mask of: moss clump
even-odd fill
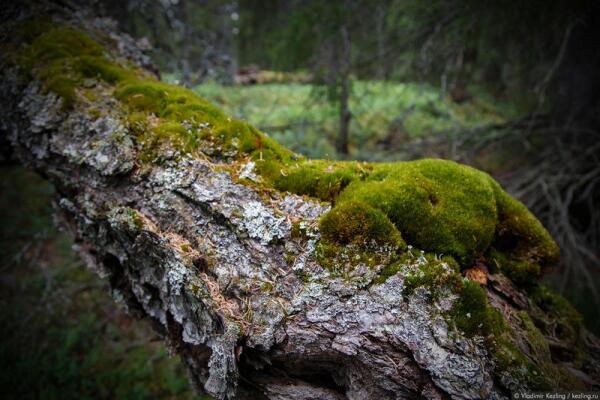
[[[543,271],[549,268],[558,261],[560,252],[558,247],[544,227],[523,204],[513,198],[501,189],[500,185],[493,181],[494,190],[498,205],[499,212],[493,248],[491,255],[494,262],[512,280],[519,285],[526,285],[534,281],[541,276]]]
[[[487,175],[468,167],[447,161],[435,160],[421,160],[417,161],[377,165],[373,172],[363,181],[355,181],[340,195],[337,205],[353,200],[361,201],[380,210],[393,222],[407,242],[427,251],[454,256],[463,263],[467,263],[477,255],[488,247],[492,240],[496,223],[497,213],[493,192]]]
[[[382,233],[391,231],[390,223],[394,226],[403,240],[426,251],[453,256],[464,266],[470,265],[475,258],[494,250],[498,256],[494,260],[506,274],[519,285],[535,281],[545,267],[557,261],[558,248],[542,225],[522,204],[505,193],[489,175],[469,167],[449,161],[426,159],[417,161],[380,164],[369,164],[350,162],[305,161],[284,168],[272,182],[279,189],[312,196],[335,203],[333,209],[323,217],[320,227],[324,240],[340,244],[381,242]]]
[[[486,337],[499,335],[506,330],[506,324],[502,315],[499,311],[489,305],[485,291],[477,282],[467,280],[463,280],[458,291],[459,297],[454,306],[451,312],[452,318],[457,328],[468,336],[478,335]]]
[[[272,178],[272,183],[277,189],[302,195],[306,195],[318,198],[324,201],[334,201],[342,191],[353,181],[363,179],[369,174],[372,169],[370,165],[359,162],[333,162],[321,160],[311,160],[300,163],[297,163],[290,166],[280,165],[281,168],[278,174]]]
[[[138,141],[141,145],[143,161],[153,161],[163,153],[163,146],[169,146],[182,153],[194,153],[198,151],[221,158],[231,157],[236,158],[246,157],[255,154],[260,159],[260,153],[268,154],[271,158],[280,161],[291,159],[292,153],[270,140],[257,130],[246,123],[228,118],[217,108],[199,97],[189,90],[150,79],[135,79],[119,82],[115,96],[135,114],[130,122],[130,129],[137,134]]]
[[[55,93],[63,99],[62,109],[72,108],[76,100],[76,92],[85,78],[100,78],[112,83],[133,75],[132,71],[106,59],[103,47],[84,32],[68,27],[54,25],[46,20],[39,23],[44,29],[32,28],[36,21],[27,21],[21,27],[20,34],[27,47],[21,52],[18,62],[24,69],[27,78],[43,81],[45,90]]]
[[[388,244],[396,248],[405,247],[405,243],[397,229],[387,217],[379,210],[359,201],[347,201],[336,207],[322,218],[319,225],[324,239],[329,242],[343,245],[352,243],[361,246],[367,247]]]
[[[529,286],[535,284],[537,278],[539,278],[542,274],[542,268],[539,263],[532,259],[524,260],[512,254],[513,258],[508,258],[511,257],[510,252],[502,252],[491,246],[485,257],[488,262],[491,274],[492,273],[502,272],[517,285],[522,286]]]

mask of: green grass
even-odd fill
[[[458,104],[449,99],[441,99],[437,88],[420,84],[373,81],[354,81],[350,102],[350,108],[353,116],[350,126],[352,158],[368,160],[384,160],[394,156],[385,153],[378,144],[393,131],[403,140],[407,141],[466,128],[471,128],[491,123],[500,123],[516,115],[517,111],[508,104],[500,103],[482,94],[470,101]],[[195,87],[194,91],[204,98],[220,106],[226,114],[246,121],[263,131],[285,146],[310,158],[338,158],[333,145],[338,126],[338,113],[336,105],[327,101],[326,97],[319,94],[322,90],[311,84],[280,83],[246,86],[223,86],[210,81]],[[394,121],[405,113],[405,119],[401,125]],[[173,81],[175,77],[167,75],[164,79]]]

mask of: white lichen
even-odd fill
[[[189,271],[184,264],[180,262],[175,261],[170,263],[166,266],[167,274],[167,278],[171,294],[180,294],[181,290],[185,283],[188,277]]]
[[[240,170],[239,178],[242,179],[247,179],[256,182],[260,182],[260,177],[256,175],[254,171],[256,164],[255,162],[251,161],[243,165],[241,172]]]
[[[251,238],[258,239],[262,245],[266,245],[275,239],[282,239],[290,229],[289,223],[282,217],[276,218],[271,211],[264,206],[261,202],[255,201],[250,201],[244,206],[243,213],[243,223],[248,234]]]

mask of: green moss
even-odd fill
[[[357,162],[334,162],[322,160],[311,160],[304,162],[294,164],[281,169],[279,175],[273,179],[273,184],[277,189],[302,195],[306,195],[318,198],[324,201],[332,201],[336,199],[340,192],[348,186],[352,181],[362,179],[367,176],[371,168],[368,164]]]
[[[508,278],[509,278],[518,285],[522,286],[534,284],[541,275],[541,267],[537,264],[531,261],[510,261],[503,265],[502,270]]]
[[[524,330],[526,338],[532,354],[538,360],[543,363],[551,363],[551,356],[548,344],[544,336],[535,325],[528,313],[524,310],[517,313],[517,314],[521,322],[521,328]]]
[[[389,246],[384,246],[375,250],[353,244],[343,245],[334,244],[324,241],[320,241],[315,247],[315,256],[318,263],[324,268],[328,270],[335,276],[341,276],[347,279],[358,265],[362,264],[372,269],[377,266],[394,264],[398,259],[396,249]]]
[[[305,283],[309,283],[310,281],[310,276],[305,272],[301,270],[297,270],[299,271],[295,271],[296,276],[303,282]]]
[[[110,53],[86,32],[66,26],[49,23],[44,23],[44,29],[32,29],[35,24],[28,22],[22,25],[21,34],[26,47],[19,51],[19,63],[29,77],[43,82],[45,90],[56,94],[63,99],[63,109],[69,109],[77,104],[77,93],[82,87],[83,79],[93,78],[115,87],[115,95],[134,117],[128,117],[129,128],[141,145],[140,157],[144,162],[157,160],[158,150],[166,144],[183,153],[194,153],[202,145],[215,147],[215,153],[232,155],[239,158],[249,156],[254,152],[263,153],[267,156],[264,160],[273,163],[284,163],[290,160],[293,154],[248,124],[228,118],[217,108],[187,89],[160,82],[132,65],[122,65],[110,58]]]
[[[576,347],[580,345],[580,333],[583,328],[583,320],[580,314],[564,297],[542,285],[539,285],[530,291],[530,296],[537,305],[556,323],[552,334],[556,335],[558,339],[570,343],[573,347],[573,351],[576,351]]]
[[[383,211],[399,230],[407,242],[427,251],[451,255],[466,264],[479,253],[487,248],[493,237],[496,220],[496,208],[492,190],[487,175],[468,167],[447,161],[435,160],[421,160],[419,161],[377,165],[372,173],[363,181],[354,181],[340,196],[338,204],[351,200],[359,200]]]
[[[292,224],[290,232],[292,239],[301,240],[306,240],[310,237],[308,233],[309,227],[305,221],[297,221]]]
[[[411,250],[397,262],[384,269],[381,274],[380,282],[399,271],[406,271],[404,295],[411,294],[417,287],[427,287],[431,292],[434,299],[440,294],[440,289],[445,287],[458,295],[453,307],[446,315],[448,323],[467,336],[482,336],[488,350],[494,359],[496,375],[537,390],[544,390],[560,388],[570,388],[585,389],[584,385],[564,367],[553,362],[547,340],[542,332],[538,329],[525,310],[516,313],[518,324],[517,328],[524,340],[518,341],[514,332],[508,325],[501,312],[489,304],[485,290],[476,282],[461,278],[458,265],[448,268],[452,263],[451,259],[444,263],[432,254],[413,255]],[[557,315],[573,315],[570,306],[559,299],[544,292],[539,295]]]
[[[487,262],[488,271],[493,274],[500,272],[502,265],[508,262],[507,256],[493,247],[490,247],[486,253],[485,258]]]
[[[291,253],[287,253],[285,256],[285,260],[287,265],[289,266],[293,266],[295,262],[297,256]]]
[[[220,111],[205,101],[195,96],[187,89],[150,79],[133,79],[121,83],[117,89],[115,96],[129,107],[132,111],[142,111],[154,114],[159,117],[170,116],[174,119],[184,120],[186,117],[190,118],[198,113],[203,114],[202,117],[209,117],[212,119],[224,119],[225,117]]]
[[[406,242],[426,251],[454,256],[464,267],[470,265],[474,259],[488,252],[493,247],[497,256],[493,261],[515,282],[522,285],[533,282],[540,276],[543,268],[557,262],[558,250],[547,231],[522,204],[505,193],[495,181],[486,174],[469,167],[448,161],[427,159],[418,161],[383,164],[369,164],[350,162],[305,161],[283,168],[273,181],[276,188],[335,202],[333,209],[323,217],[320,227],[324,240],[340,244],[382,242],[382,238],[392,232],[390,222]]]
[[[560,253],[557,245],[544,227],[524,205],[503,191],[497,183],[492,181],[498,206],[498,219],[493,246],[496,251],[495,262],[506,275],[519,285],[525,285],[534,281],[541,276],[542,272],[552,266],[558,261]],[[504,254],[504,259],[497,257],[498,252]]]
[[[294,239],[299,239],[304,237],[305,233],[305,229],[303,229],[301,222],[294,222],[291,227],[290,232],[291,237]]]
[[[457,328],[468,336],[478,335],[486,337],[499,335],[506,330],[506,324],[502,315],[500,312],[488,304],[487,297],[484,289],[476,282],[468,280],[463,280],[458,292],[459,298],[456,302],[451,313],[454,322]]]
[[[405,294],[410,294],[418,287],[426,287],[431,290],[434,300],[439,294],[440,288],[446,287],[459,296],[446,316],[448,323],[468,337],[481,336],[485,339],[484,343],[493,357],[495,364],[495,374],[537,390],[549,389],[557,387],[568,388],[581,388],[581,384],[565,369],[553,363],[547,341],[526,312],[519,312],[518,315],[529,350],[525,351],[519,347],[514,333],[505,320],[501,312],[490,305],[484,288],[476,282],[464,279],[460,275],[459,268],[451,259],[446,263],[432,255],[422,254],[418,257],[405,255],[400,263],[391,265],[389,269],[383,271],[386,275],[394,273],[407,267],[416,262],[418,269],[408,273],[405,279]]]
[[[324,240],[343,245],[353,243],[360,246],[368,247],[388,244],[396,248],[403,248],[406,246],[399,232],[383,212],[360,201],[347,201],[334,208],[332,211],[327,213],[320,221],[320,228]]]
[[[45,87],[46,93],[50,92],[54,93],[63,99],[62,109],[68,109],[72,107],[75,102],[76,94],[75,90],[77,82],[71,78],[60,76],[47,79]]]
[[[549,390],[553,387],[542,371],[532,360],[525,356],[515,343],[511,335],[508,332],[497,338],[493,354],[494,359],[496,363],[495,372],[498,375],[507,377],[522,384],[526,384],[530,389],[537,390]]]
[[[28,46],[20,52],[19,63],[23,68],[28,78],[34,78],[44,82],[44,87],[46,91],[54,92],[63,99],[63,109],[71,108],[75,102],[76,90],[81,85],[81,79],[87,76],[84,66],[90,63],[92,59],[98,60],[103,54],[103,48],[83,32],[67,27],[61,27],[53,25],[48,21],[40,22],[40,28],[31,28],[37,21],[26,21],[21,27],[22,40]]]
[[[369,213],[369,220],[376,221],[382,230],[389,230],[389,222],[394,225],[404,240],[427,251],[451,255],[466,264],[485,251],[493,240],[498,220],[498,213],[493,184],[488,175],[471,168],[447,161],[437,160],[425,160],[384,164],[368,164],[352,162],[331,162],[317,160],[298,163],[285,167],[273,181],[275,188],[315,197],[327,201],[335,201],[335,207],[323,219],[321,230],[326,240],[333,240],[339,234],[345,237],[336,240],[340,243],[351,242],[346,234],[355,230],[357,238],[353,241],[364,241],[369,232],[379,236],[381,229],[358,229],[351,217],[353,207],[361,218]],[[343,223],[329,223],[328,218]],[[383,213],[375,215],[372,209]]]
[[[85,77],[92,78],[97,78],[111,84],[122,81],[125,79],[134,77],[134,73],[122,67],[99,56],[81,55],[75,65],[78,73]]]
[[[490,305],[484,288],[479,283],[461,278],[459,266],[451,259],[442,260],[431,254],[413,254],[413,250],[409,250],[398,262],[391,264],[382,270],[375,283],[380,283],[400,271],[405,271],[404,294],[409,296],[417,287],[427,287],[435,300],[441,293],[440,288],[446,288],[458,295],[453,307],[445,316],[449,324],[467,336],[482,336],[488,350],[494,359],[496,375],[537,390],[564,388],[573,388],[584,389],[583,384],[565,368],[553,362],[547,340],[525,311],[521,311],[516,314],[520,335],[524,340],[517,340],[515,333],[505,320],[501,312]],[[543,292],[540,296],[550,303],[549,307],[561,315],[572,314],[567,304]]]
[[[403,265],[402,261],[399,261],[386,266],[380,271],[379,275],[375,278],[373,283],[377,284],[381,284],[385,282],[389,278],[395,275],[403,269]]]
[[[522,286],[527,286],[534,285],[539,277],[542,275],[542,268],[534,259],[524,260],[518,257],[514,258],[508,258],[511,256],[510,252],[502,252],[491,246],[485,257],[487,261],[487,264],[491,273],[495,273],[502,272],[517,285]]]
[[[283,148],[246,123],[228,118],[219,110],[187,89],[149,79],[125,80],[117,86],[116,97],[137,115],[131,123],[131,130],[144,132],[139,137],[142,144],[142,156],[148,161],[156,160],[157,150],[166,143],[183,153],[194,153],[200,149],[208,154],[212,151],[217,158],[229,155],[235,158],[241,158],[249,156],[259,158],[264,154],[269,157],[260,161],[278,164],[289,159],[292,153]],[[259,171],[264,171],[264,164],[259,166]]]
[[[519,327],[522,331],[525,341],[524,345],[525,352],[516,345],[514,337],[508,331],[498,339],[493,353],[496,361],[496,368],[498,372],[507,374],[512,378],[523,382],[532,389],[539,390],[561,389],[580,390],[585,390],[585,385],[568,370],[561,365],[553,362],[548,343],[542,332],[538,329],[529,315],[526,311],[518,311],[517,316],[520,322]]]
[[[402,258],[404,258],[404,262],[416,264],[417,269],[408,273],[405,278],[403,294],[407,295],[412,294],[417,287],[426,287],[431,293],[434,299],[436,299],[442,288],[446,287],[455,292],[460,287],[462,280],[460,273],[460,268],[452,257],[445,257],[441,259],[432,254],[422,254],[418,257],[411,256],[410,252]]]
[[[37,32],[28,39],[31,44],[28,50],[28,54],[30,58],[30,62],[38,63],[79,57],[84,55],[95,56],[101,56],[104,52],[102,46],[95,41],[87,34],[82,31],[72,28],[64,26],[52,26],[46,25],[46,30]]]

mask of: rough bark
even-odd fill
[[[503,398],[530,386],[521,376],[499,370],[482,337],[467,337],[454,330],[445,315],[457,298],[450,292],[435,298],[427,288],[418,288],[409,295],[404,290],[407,270],[401,270],[382,283],[373,283],[374,270],[360,265],[345,276],[336,276],[318,264],[313,249],[319,237],[317,222],[330,206],[312,199],[276,191],[260,192],[254,187],[238,183],[213,158],[167,154],[161,164],[147,164],[139,161],[139,148],[124,123],[125,116],[111,92],[99,84],[94,106],[105,111],[100,118],[77,109],[63,111],[61,97],[43,90],[41,82],[19,80],[18,68],[3,64],[0,91],[0,142],[9,141],[13,157],[43,175],[57,187],[57,222],[75,237],[77,250],[90,267],[110,282],[113,296],[134,315],[151,321],[166,343],[185,362],[194,387],[219,399],[274,399]],[[488,300],[503,313],[514,334],[515,346],[535,365],[569,369],[580,387],[598,388],[600,349],[597,340],[583,329],[577,332],[576,345],[555,329],[559,324],[501,274],[486,275]],[[85,19],[79,14],[73,23],[106,31],[118,43],[114,51],[140,64],[144,59],[132,40],[113,31],[114,27],[103,20]],[[522,310],[529,314],[550,345],[549,352],[539,352],[523,326]],[[292,221],[300,220],[310,229],[307,239],[292,235]]]

